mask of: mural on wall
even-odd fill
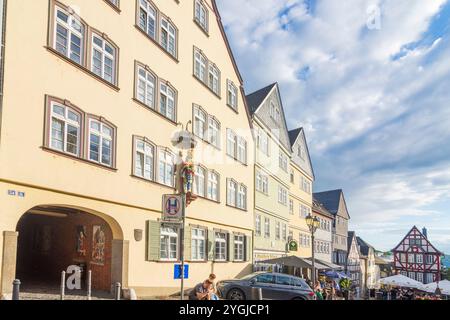
[[[77,236],[76,247],[76,251],[79,256],[85,257],[86,255],[87,249],[86,251],[87,245],[87,230],[86,226],[82,226],[81,225],[77,226]]]
[[[106,238],[103,226],[102,226],[97,225],[93,226],[93,233],[92,254],[92,263],[103,265],[105,261],[105,248]]]

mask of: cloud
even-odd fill
[[[317,179],[314,189],[344,188],[352,219],[351,226],[371,243],[385,249],[391,249],[405,234],[395,234],[392,230],[407,232],[415,224],[427,225],[431,236],[434,228],[450,232],[450,178],[450,134],[450,60],[447,55],[450,50],[450,3],[446,0],[352,0],[345,1],[325,0],[217,0],[226,29],[245,80],[246,91],[250,92],[275,81],[279,82],[286,114],[291,128],[301,125],[305,127]],[[450,239],[442,234],[435,239],[450,252]],[[375,16],[380,27],[368,28]]]

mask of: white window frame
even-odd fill
[[[174,187],[175,179],[174,180],[175,170],[175,158],[172,152],[163,148],[159,148],[158,153],[158,168],[157,172],[158,178],[158,182],[162,184],[167,186]],[[161,172],[164,172],[163,176],[162,177]]]
[[[234,261],[244,261],[245,253],[245,236],[243,235],[234,235]]]
[[[255,218],[255,233],[257,236],[261,236],[261,230],[262,232],[261,226],[262,228],[261,223],[262,223],[261,219],[261,215],[256,215]]]
[[[285,241],[287,240],[287,226],[284,222],[282,225],[282,240]]]
[[[205,5],[204,6],[203,1],[197,0],[195,0],[194,17],[195,21],[199,24],[201,28],[207,32],[208,32],[209,22],[209,12]]]
[[[209,62],[208,65],[208,86],[215,94],[220,95],[220,71],[214,63]]]
[[[238,186],[237,182],[231,179],[228,179],[227,188],[227,205],[234,207],[238,206],[237,205],[237,192]]]
[[[287,206],[287,191],[284,187],[280,186],[279,185],[278,192],[278,202],[283,205]]]
[[[208,173],[207,186],[207,198],[214,201],[219,201],[219,176],[216,172],[209,171]]]
[[[82,115],[77,111],[69,107],[59,103],[52,101],[50,105],[50,129],[49,144],[50,148],[59,151],[72,155],[76,156],[80,156],[81,152],[80,148],[81,146],[81,131]],[[60,149],[52,144],[55,137],[53,131],[53,125],[54,121],[62,123],[62,149]],[[74,145],[68,142],[68,135],[69,137],[68,128],[69,126],[73,127],[77,129],[77,136],[76,151],[75,153],[68,151],[68,144]],[[54,111],[55,107],[60,108],[64,110],[64,116]],[[78,117],[78,122],[70,118],[70,113],[72,113]]]
[[[227,102],[228,106],[229,106],[236,111],[238,108],[238,90],[236,86],[231,80],[227,80]]]
[[[294,213],[294,201],[291,199],[289,199],[289,212],[292,216]]]
[[[114,45],[106,39],[99,35],[94,32],[92,35],[91,44],[92,49],[91,66],[91,71],[98,76],[112,84],[116,84],[116,64],[117,50]],[[100,70],[95,70],[99,68],[95,63],[96,60],[100,60]],[[109,75],[106,71],[109,66],[111,69],[111,74]],[[101,46],[95,42],[96,39],[101,42]],[[111,66],[106,65],[108,60],[111,61]],[[95,57],[97,52],[101,57]],[[108,51],[108,47],[112,52],[112,53]]]
[[[160,251],[160,260],[163,261],[177,261],[179,256],[179,230],[175,228],[169,227],[162,227],[160,233],[161,242]],[[165,242],[167,252],[166,250],[165,252],[167,256],[168,257],[163,257],[163,242]],[[172,250],[172,246],[175,239],[176,247],[175,251]],[[172,257],[174,252],[176,257]]]
[[[237,197],[237,202],[236,204],[237,208],[244,210],[248,209],[247,208],[247,188],[245,185],[241,184],[238,186]]]
[[[195,48],[194,53],[194,74],[198,79],[204,83],[206,83],[207,76],[207,72],[208,60],[199,49]]]
[[[135,175],[147,180],[153,181],[155,174],[154,170],[155,164],[156,147],[145,139],[139,138],[135,138],[135,154],[134,173]],[[138,167],[138,160],[140,163],[140,173]],[[142,145],[142,148],[139,146]],[[150,170],[146,169],[149,168]]]
[[[206,139],[205,134],[206,136],[207,130],[207,125],[208,117],[207,113],[198,106],[194,106],[194,125],[193,130],[194,128],[194,134],[201,139],[204,140]]]
[[[206,260],[206,230],[201,228],[192,228],[191,231],[191,260],[194,261],[202,261]]]
[[[215,232],[215,241],[214,260],[217,261],[226,261],[227,259],[227,251],[228,247],[227,234],[222,232]]]
[[[149,1],[145,0],[139,0],[140,4],[139,17],[139,27],[151,38],[156,41],[157,37],[157,29],[158,17],[158,13],[156,9],[153,5],[151,5]],[[146,17],[145,21],[145,25],[142,25],[141,13],[144,12]],[[153,29],[151,29],[152,24],[153,25]]]
[[[58,52],[76,63],[80,65],[84,65],[84,51],[85,49],[84,44],[86,32],[86,28],[82,21],[66,10],[57,5],[55,7],[55,16],[54,35],[53,48]],[[58,25],[66,31],[65,43],[64,44],[65,48],[65,52],[63,52],[57,48],[57,44],[62,45],[58,41]],[[80,52],[79,57],[80,61],[78,61],[71,56],[74,54],[78,55],[72,47],[80,47]],[[58,17],[58,11],[68,17],[67,22]],[[80,42],[79,46],[72,42],[72,36],[77,37]],[[79,25],[80,29],[81,30],[77,30],[76,25]]]
[[[201,166],[197,165],[195,167],[194,188],[194,192],[197,196],[204,197],[206,196],[206,188],[207,170]]]
[[[237,135],[231,129],[227,128],[227,154],[235,159],[236,159],[237,141]]]
[[[98,120],[90,118],[88,122],[89,123],[88,144],[88,160],[94,162],[111,167],[112,167],[113,163],[114,147],[114,128]],[[98,155],[97,159],[92,159],[92,153],[91,146],[92,144],[91,137],[93,134],[99,138]],[[104,149],[103,142],[108,140],[110,143],[110,152],[109,156],[110,160],[108,163],[103,161],[103,153]],[[99,124],[99,130],[92,128],[93,123]],[[104,130],[109,130],[111,134],[109,136]]]
[[[246,164],[247,162],[247,142],[243,137],[239,137],[238,135],[237,140],[237,148],[236,146],[237,154],[236,159],[243,164]]]
[[[152,73],[140,66],[138,66],[137,82],[136,95],[136,99],[141,102],[145,105],[152,109],[155,109],[156,101],[156,96],[157,77]]]
[[[177,103],[177,94],[174,88],[167,84],[168,83],[161,82],[160,85],[159,111],[159,113],[168,119],[173,120],[171,121],[176,121]]]
[[[208,128],[207,141],[212,145],[218,148],[220,148],[220,133],[221,127],[220,122],[214,117],[209,115],[208,120]]]
[[[270,228],[270,218],[266,217],[264,219],[264,237],[266,238],[270,238],[270,233],[271,235]]]
[[[168,52],[168,53],[174,57],[177,57],[177,30],[175,26],[169,19],[165,17],[161,17],[160,28],[160,43],[163,49]],[[165,42],[163,36],[165,33],[167,38],[166,37]]]

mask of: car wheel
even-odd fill
[[[246,299],[245,295],[243,291],[237,288],[233,288],[228,292],[227,297],[227,299],[230,300],[246,300]]]

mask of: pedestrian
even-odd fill
[[[212,283],[210,289],[210,294],[211,300],[219,300],[216,283],[215,281],[216,279],[216,275],[212,273],[211,275],[210,273],[208,280]]]
[[[317,280],[315,285],[314,287],[314,291],[318,300],[322,300],[324,299],[323,297],[322,290],[321,286],[320,281]]]
[[[197,284],[191,291],[189,295],[189,300],[211,300],[211,290],[212,282],[208,279],[207,279],[201,283]]]

